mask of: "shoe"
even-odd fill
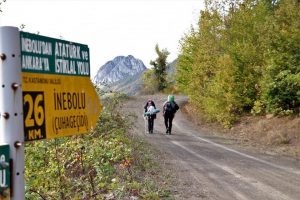
[[[166,132],[167,135],[169,133],[169,129],[167,129]]]

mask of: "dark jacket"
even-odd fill
[[[171,103],[172,111],[174,112],[168,114],[174,117],[175,114],[179,108],[178,104],[174,101],[167,101],[165,103],[164,101],[163,108],[163,115],[165,115],[166,111],[166,104],[169,102]]]

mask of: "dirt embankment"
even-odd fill
[[[240,121],[233,125],[232,129],[225,129],[216,123],[209,123],[204,120],[195,110],[190,104],[186,104],[182,109],[189,118],[203,128],[214,134],[218,135],[221,134],[226,137],[230,137],[231,139],[235,139],[238,143],[246,147],[258,149],[266,153],[271,154],[277,154],[290,156],[300,160],[300,117],[276,117],[271,115],[261,116],[243,116]]]

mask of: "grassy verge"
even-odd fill
[[[155,159],[155,155],[147,143],[129,134],[131,126],[130,122],[118,111],[120,103],[125,98],[117,95],[105,101],[105,105],[96,129],[89,134],[42,141],[32,142],[26,144],[25,153],[25,159],[26,199],[95,199],[171,199],[169,191],[165,189],[163,177],[159,174],[159,166]]]

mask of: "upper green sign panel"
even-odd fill
[[[21,52],[21,60],[22,72],[40,73],[47,74],[67,75],[78,76],[90,76],[90,68],[89,49],[87,45],[85,45],[68,41],[52,38],[30,33],[24,32],[20,32]]]

